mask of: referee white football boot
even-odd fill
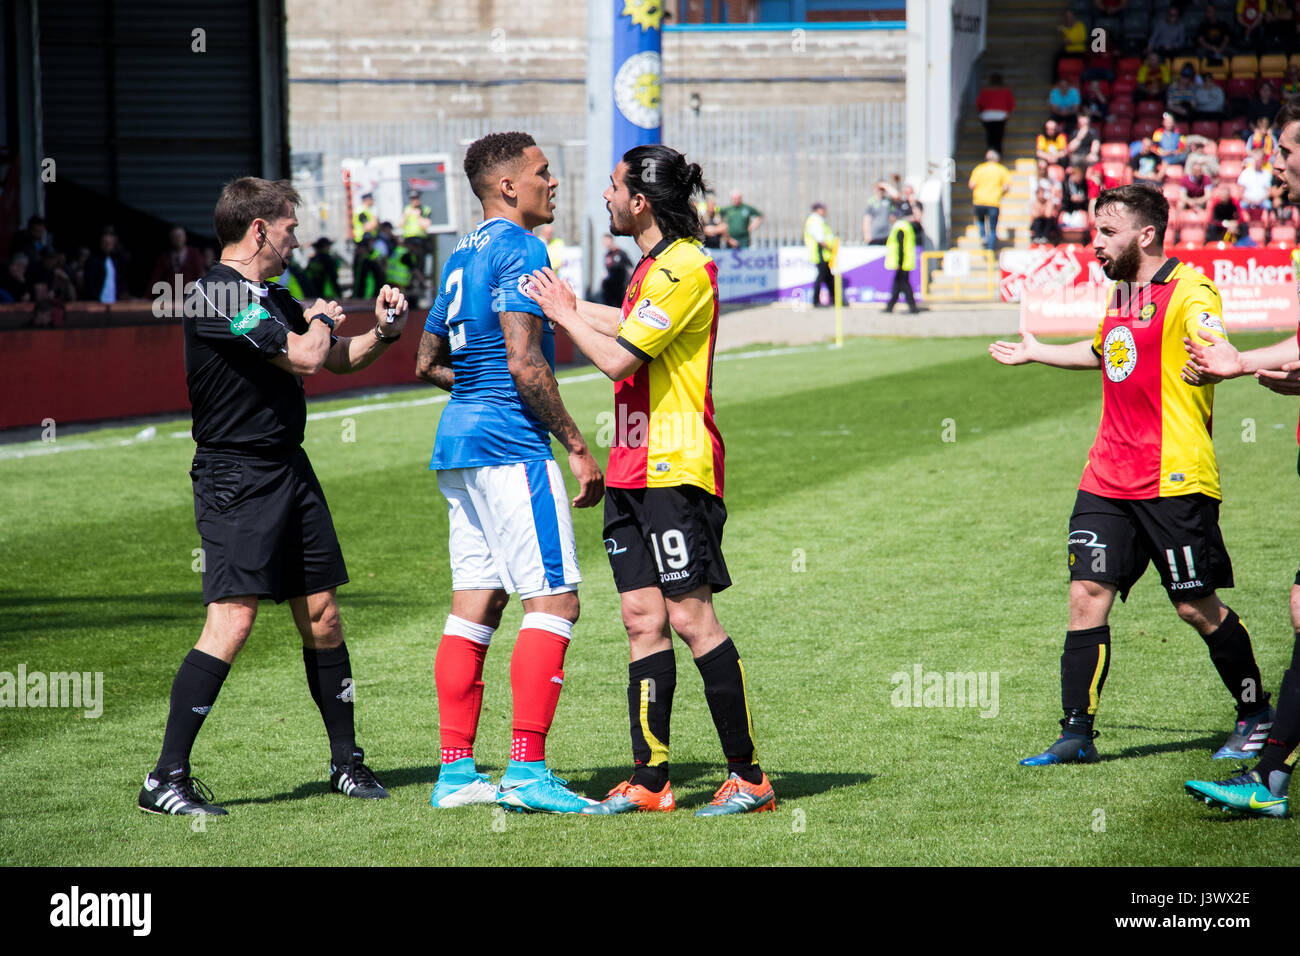
[[[225,809],[212,803],[213,794],[201,781],[189,775],[183,776],[173,781],[158,781],[151,772],[146,778],[138,799],[139,810],[151,813],[177,815],[229,815]]]
[[[340,767],[330,762],[330,783],[331,789],[350,797],[369,799],[380,799],[387,798],[389,794],[370,769],[363,763],[364,751],[357,747],[350,762]]]

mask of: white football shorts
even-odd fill
[[[449,507],[449,546],[454,590],[503,589],[524,599],[576,590],[581,579],[567,494],[558,463],[550,460],[437,471],[438,483]]]

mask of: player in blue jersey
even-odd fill
[[[526,133],[490,133],[469,146],[463,165],[472,189],[482,204],[484,221],[461,239],[447,262],[419,345],[416,373],[422,379],[452,392],[440,420],[431,464],[449,508],[453,599],[435,662],[442,767],[430,800],[436,808],[495,802],[518,811],[575,812],[594,802],[572,792],[545,765],[545,744],[563,683],[563,660],[579,610],[579,571],[564,480],[551,452],[551,433],[564,445],[579,488],[574,507],[594,507],[603,497],[603,474],[561,400],[554,374],[554,329],[524,290],[531,272],[548,264],[546,245],[529,230],[553,220],[555,181],[542,151]],[[498,788],[477,771],[472,752],[481,705],[483,660],[511,591],[519,594],[525,612],[510,664],[513,704],[511,760]]]

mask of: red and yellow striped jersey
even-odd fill
[[[1105,498],[1140,499],[1201,493],[1221,499],[1219,474],[1211,437],[1213,386],[1190,386],[1178,374],[1188,358],[1181,339],[1203,342],[1211,337],[1226,340],[1220,295],[1210,279],[1171,257],[1149,283],[1126,297],[1123,283],[1114,289],[1092,345],[1104,371],[1102,417],[1079,488]]]
[[[617,341],[645,364],[615,386],[615,432],[605,484],[622,488],[670,487],[685,484],[694,485],[719,497],[723,496],[724,446],[715,423],[711,389],[712,367],[719,313],[716,264],[693,239],[664,240],[643,257],[634,272],[623,305]]]

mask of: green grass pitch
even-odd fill
[[[779,795],[776,812],[702,821],[691,816],[722,780],[720,753],[695,669],[681,644],[671,750],[679,812],[600,819],[496,814],[488,807],[435,812],[427,803],[438,760],[432,655],[450,602],[445,506],[426,467],[441,405],[434,389],[312,403],[306,446],[329,498],[353,581],[339,592],[355,677],[359,739],[393,799],[353,802],[327,791],[325,735],[307,688],[288,608],[267,604],[199,738],[192,765],[232,814],[196,831],[186,819],[141,815],[134,798],[158,753],[172,675],[202,626],[188,466],[188,420],[160,424],[152,441],[131,441],[139,426],[58,437],[62,453],[16,456],[51,446],[0,446],[0,670],[103,672],[102,717],[71,709],[0,709],[0,863],[13,865],[418,864],[864,864],[1227,865],[1265,862],[1294,822],[1232,819],[1195,804],[1181,791],[1184,779],[1228,777],[1237,765],[1208,759],[1229,729],[1234,713],[1199,637],[1175,616],[1152,570],[1113,614],[1114,656],[1099,722],[1100,765],[1025,769],[1016,762],[1054,740],[1059,714],[1058,662],[1066,621],[1065,526],[1101,405],[1097,374],[995,365],[980,338],[922,340],[855,339],[841,349],[748,350],[719,357],[713,385],[727,451],[727,557],[736,585],[716,599],[720,618],[739,646],[749,674],[761,759]],[[1295,404],[1244,380],[1218,388],[1215,428],[1226,499],[1221,521],[1239,586],[1224,596],[1251,628],[1267,688],[1274,691],[1291,648],[1286,599],[1298,557]],[[575,513],[584,610],[566,663],[567,681],[548,749],[551,764],[580,791],[598,797],[627,774],[626,645],[601,540],[599,508]],[[509,756],[508,663],[521,608],[513,602],[488,658],[479,766],[498,775]],[[972,672],[998,678],[997,708],[900,705],[894,674]],[[562,394],[592,442],[612,394],[609,382],[570,371]],[[1247,348],[1278,336],[1238,336]]]

